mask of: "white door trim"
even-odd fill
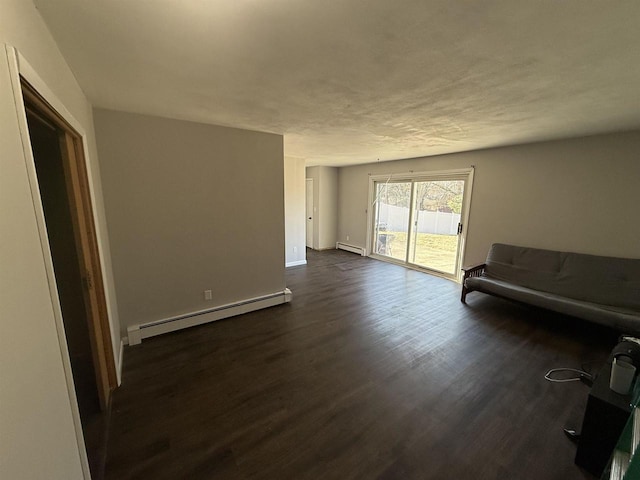
[[[40,203],[38,185],[35,176],[35,166],[32,154],[20,81],[20,75],[24,78],[81,137],[89,187],[89,192],[96,236],[97,248],[100,262],[109,327],[113,326],[113,320],[112,301],[115,295],[111,288],[106,275],[105,248],[103,240],[106,236],[98,220],[100,216],[98,212],[94,186],[96,185],[95,174],[91,165],[86,132],[79,121],[73,116],[22,55],[13,47],[6,45],[7,55],[12,76],[12,87],[19,115],[18,121],[25,153],[25,161],[31,165],[27,165],[31,183],[32,195],[37,194],[37,203]],[[118,336],[112,335],[113,352],[117,375],[117,384],[121,384],[121,365],[118,361]],[[48,240],[45,233],[44,241],[48,250]],[[39,219],[43,223],[39,227],[44,227],[44,215]],[[45,228],[40,232],[46,232]]]
[[[5,44],[6,55],[11,77],[11,86],[18,115],[17,119],[22,143],[25,165],[28,177],[48,283],[59,346],[64,371],[80,461],[85,480],[91,477],[73,377],[59,298],[45,223],[44,213],[37,178],[35,163],[31,146],[20,78],[21,76],[30,83],[47,102],[81,135],[85,158],[90,159],[87,147],[86,135],[81,125],[69,112],[36,72],[14,47]],[[106,278],[104,278],[104,257],[100,237],[99,227],[96,222],[97,243],[103,274],[107,304],[107,314],[111,325],[111,315]],[[90,165],[87,161],[86,168],[90,186],[94,185]],[[93,188],[90,189],[94,218],[97,218]]]

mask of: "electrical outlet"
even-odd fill
[[[350,238],[349,235],[346,235],[346,239],[348,242]]]
[[[297,246],[294,246],[293,249],[293,253],[297,253]]]
[[[204,299],[207,300],[212,300],[212,290],[205,290],[204,293]]]

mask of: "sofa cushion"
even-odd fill
[[[561,313],[577,317],[597,323],[607,325],[622,331],[633,332],[640,332],[640,312],[623,308],[572,299],[551,293],[539,291],[507,282],[485,277],[472,277],[465,280],[465,285],[471,290],[475,290],[507,298]]]
[[[483,277],[518,285],[526,288],[601,305],[608,305],[631,310],[640,311],[640,259],[629,259],[589,255],[576,253],[562,252],[500,244],[494,244],[489,252]]]

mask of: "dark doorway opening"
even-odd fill
[[[28,84],[22,83],[28,129],[45,223],[47,240],[51,256],[75,391],[90,470],[93,480],[103,479],[110,394],[116,384],[115,371],[97,244],[82,148],[82,139]]]
[[[62,155],[59,142],[59,135],[55,128],[27,110],[27,118],[41,197],[62,312],[66,338],[68,346],[76,391],[81,417],[85,417],[100,412],[100,407],[86,313],[83,297],[83,287],[69,206],[66,200],[68,196],[62,164]]]

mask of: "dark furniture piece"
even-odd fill
[[[496,243],[492,245],[484,264],[463,269],[464,273],[461,301],[465,303],[468,292],[477,291],[518,301],[609,326],[627,333],[640,333],[640,259],[630,259],[589,255],[516,246]]]
[[[612,355],[602,368],[595,379],[588,398],[577,448],[575,463],[599,478],[607,465],[632,410],[631,401],[631,395],[622,395],[614,392],[609,387]]]
[[[627,421],[624,429],[616,445],[610,460],[601,477],[602,480],[635,480],[640,479],[640,389],[637,381],[632,397],[632,412]]]

